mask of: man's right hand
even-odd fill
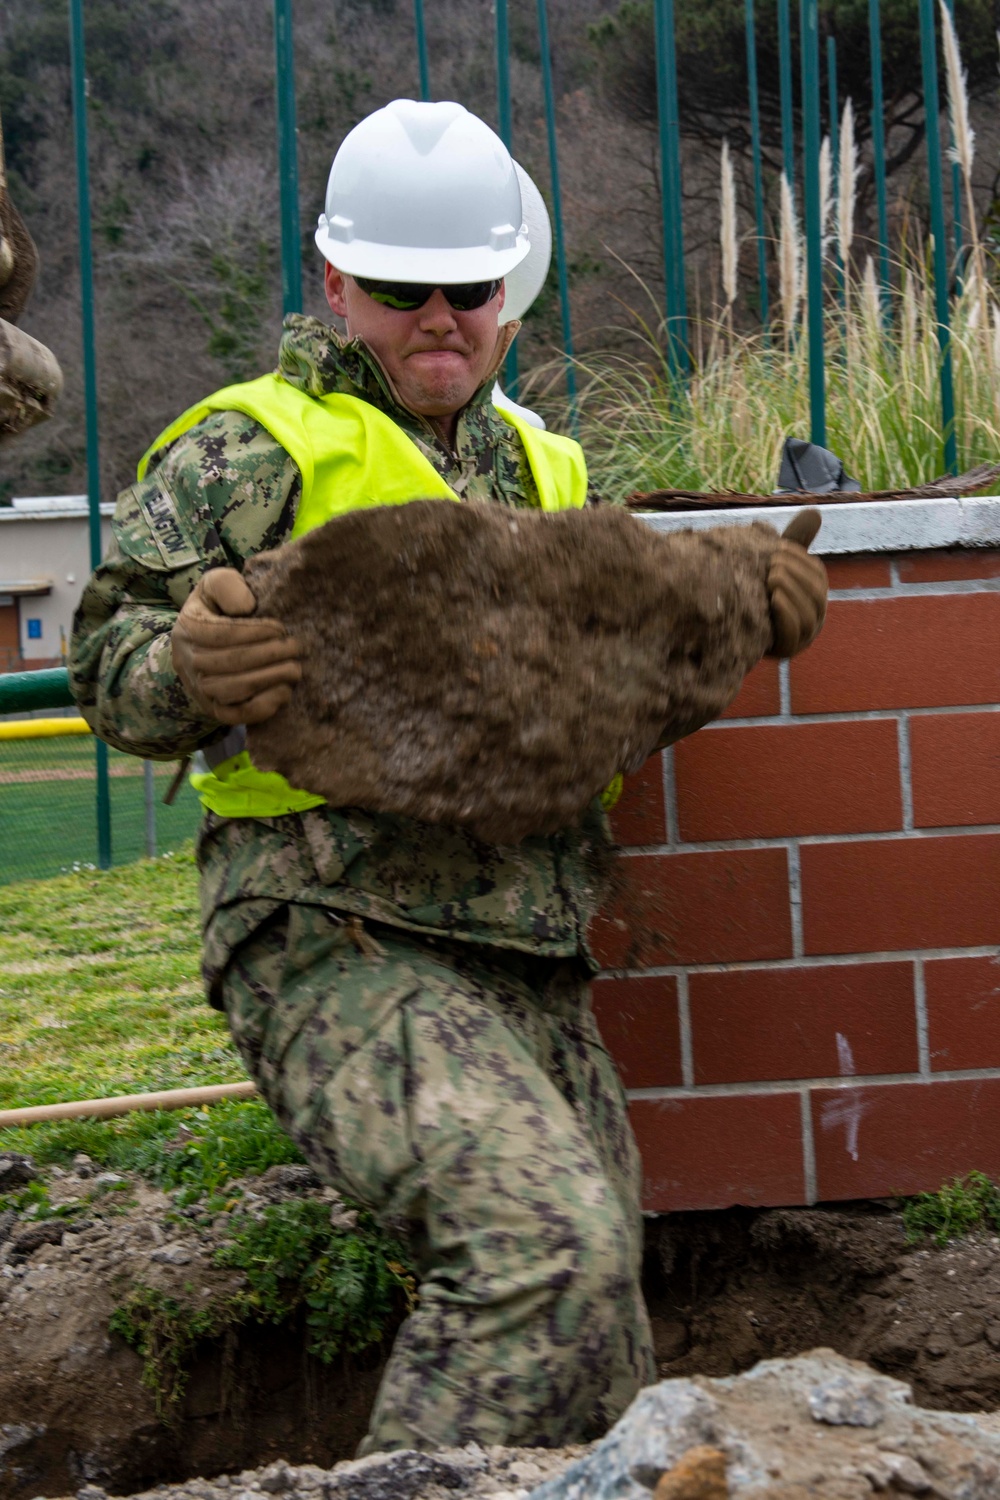
[[[220,567],[205,573],[185,602],[170,634],[173,666],[190,697],[201,710],[224,725],[253,724],[269,718],[290,699],[292,689],[302,676],[300,643],[274,618],[255,618],[256,598],[238,571]]]

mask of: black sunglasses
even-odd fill
[[[376,302],[403,311],[413,311],[423,306],[438,288],[437,284],[429,284],[379,280],[354,276],[355,283]],[[496,296],[502,284],[501,279],[463,284],[441,285],[440,289],[451,307],[457,311],[470,311],[484,306]]]

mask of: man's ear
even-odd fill
[[[333,312],[338,316],[347,319],[347,306],[345,292],[345,285],[346,279],[343,273],[327,262],[325,269],[325,278],[324,282],[326,298]]]
[[[501,311],[505,303],[506,289],[506,283],[504,279],[501,283],[498,295],[498,306]]]

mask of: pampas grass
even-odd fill
[[[732,325],[732,307],[737,295],[738,242],[737,238],[736,213],[735,177],[729,150],[728,140],[723,139],[721,158],[720,215],[721,280],[730,329]]]
[[[839,260],[842,269],[846,326],[849,332],[852,326],[849,315],[851,280],[850,269],[857,187],[858,155],[855,140],[853,103],[849,98],[844,105],[841,126],[837,191],[837,227],[836,232]]]
[[[952,139],[949,156],[959,166],[962,176],[971,244],[971,271],[976,283],[976,301],[979,318],[985,329],[988,319],[985,295],[985,271],[972,188],[972,169],[974,157],[975,136],[970,124],[966,71],[962,67],[959,45],[952,17],[944,0],[939,0],[940,7],[948,102]]]
[[[830,239],[829,229],[832,206],[832,152],[830,138],[827,134],[822,141],[819,158],[820,218],[821,259],[825,259],[828,254]]]
[[[632,358],[606,355],[581,366],[580,422],[594,488],[610,501],[619,501],[632,491],[671,487],[713,491],[769,491],[775,484],[784,437],[809,435],[808,340],[790,340],[782,347],[758,334],[715,340],[682,389],[670,376],[655,330],[647,331]],[[932,275],[924,255],[915,252],[899,267],[886,321],[874,263],[866,264],[848,326],[836,299],[828,298],[825,327],[828,443],[865,488],[904,487],[932,479],[943,471],[940,429],[939,351]],[[1000,449],[1000,306],[989,291],[988,337],[970,319],[971,299],[959,298],[953,312],[952,349],[956,402],[956,436],[962,465],[992,458]],[[847,348],[865,351],[849,370]]]
[[[792,190],[786,176],[782,174],[780,184],[779,290],[786,347],[794,334],[802,292],[802,260],[801,237],[796,218]]]

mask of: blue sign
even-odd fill
[[[42,620],[37,618],[29,618],[27,621],[27,638],[33,640],[40,640],[43,634],[42,627]]]

